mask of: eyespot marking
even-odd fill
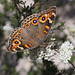
[[[44,23],[47,21],[47,16],[43,15],[39,18],[39,22]]]
[[[30,23],[26,23],[24,27],[25,29],[30,27]]]
[[[23,29],[22,31],[22,29],[18,31],[18,34],[22,34]]]
[[[38,25],[36,17],[35,19],[34,17],[31,21],[32,24],[34,25]]]
[[[56,14],[53,10],[49,12],[51,13],[48,14],[48,17],[51,17],[52,15],[56,16]]]
[[[48,15],[48,17],[51,17],[52,16],[52,12],[51,11]]]
[[[17,39],[14,39],[13,42],[14,45],[20,45],[21,43],[22,42]]]

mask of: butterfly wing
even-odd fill
[[[7,47],[8,51],[15,52],[22,51],[27,49],[31,49],[37,47],[39,43],[41,46],[43,43],[43,41],[46,37],[50,29],[52,24],[53,24],[54,19],[56,15],[56,7],[51,7],[51,8],[38,14],[35,14],[31,15],[24,19],[24,20],[21,25],[21,27],[17,28],[13,31],[12,32],[9,37],[8,45],[8,49]]]
[[[56,7],[54,7],[56,6],[52,7],[47,10],[43,11],[38,14],[38,18],[37,18],[39,30],[39,34],[42,40],[44,40],[45,39],[47,35],[50,30],[55,18],[56,14]]]
[[[15,52],[22,51],[27,49],[31,49],[37,47],[38,45],[39,44],[35,41],[37,40],[35,40],[29,36],[27,31],[23,28],[19,27],[20,28],[17,28],[13,31],[12,32],[9,37],[8,46],[7,50],[11,52]]]
[[[40,44],[44,43],[43,42],[39,35],[39,29],[38,25],[39,27],[37,20],[38,14],[34,14],[32,15],[31,15],[25,18],[21,25],[21,27],[22,27],[27,31],[28,35],[29,35],[34,39]]]
[[[39,34],[39,28],[38,29],[37,16],[38,16],[38,14],[34,14],[27,17],[24,19],[24,21],[21,23],[21,27],[23,27],[25,30],[29,30],[30,31],[30,30],[34,30],[36,32],[36,34]],[[34,34],[35,35],[35,34]]]

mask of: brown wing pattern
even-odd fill
[[[32,15],[31,15],[25,18],[23,22],[21,23],[21,27],[22,27],[27,30],[31,30],[30,29],[35,31],[37,35],[39,32],[38,23],[37,22],[37,18],[38,14],[34,14]]]
[[[8,46],[7,50],[11,52],[17,52],[22,51],[27,49],[31,49],[36,47],[39,45],[37,44],[43,45],[43,41],[46,37],[51,28],[52,23],[53,24],[56,14],[56,7],[54,6],[55,7],[51,7],[50,9],[43,11],[38,14],[35,14],[31,15],[24,19],[24,20],[21,25],[21,27],[19,27],[13,30],[10,35],[9,37]]]
[[[38,46],[38,43],[32,38],[28,35],[26,30],[23,28],[17,28],[13,31],[12,32],[9,37],[8,45],[8,49],[7,50],[11,52],[17,52],[25,50],[34,48]]]
[[[38,20],[37,18],[39,29],[39,34],[42,40],[44,40],[45,39],[47,35],[50,30],[55,18],[56,14],[56,7],[54,7],[56,6],[52,7],[47,10],[43,11],[38,14]]]

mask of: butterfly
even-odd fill
[[[42,11],[41,12],[37,14],[33,14],[27,17],[22,21],[21,26],[22,27],[19,27],[13,30],[9,36],[8,43],[7,51],[8,50],[10,52],[15,52],[24,51],[24,50],[36,48],[38,45],[42,47],[45,45],[44,41],[46,38],[50,30],[55,18],[56,14],[56,6],[52,6],[52,7],[46,10]]]

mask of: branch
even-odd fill
[[[71,61],[68,62],[73,66],[73,67],[75,71],[75,66],[73,65]]]
[[[13,0],[16,8],[18,12],[20,15],[21,17],[21,12],[17,6],[16,2],[17,4],[17,1],[15,0]]]

